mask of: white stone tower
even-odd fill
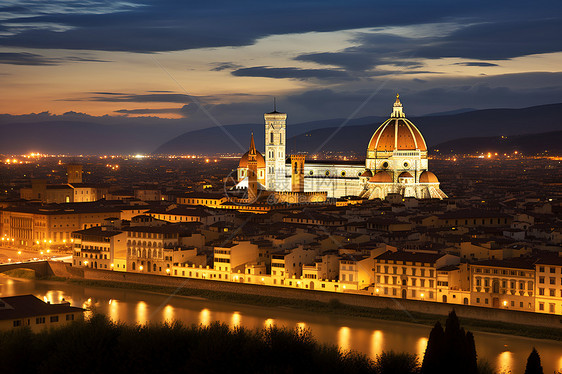
[[[265,124],[265,147],[266,175],[265,182],[268,190],[277,191],[283,191],[288,190],[289,186],[286,186],[285,175],[286,145],[286,122],[287,114],[278,112],[274,104],[274,111],[269,113],[264,114]]]

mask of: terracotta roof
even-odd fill
[[[239,168],[247,168],[248,166],[249,151],[248,150],[241,158],[239,162]],[[258,151],[256,151],[257,161],[257,167],[260,168],[265,168],[265,160],[262,154]]]
[[[413,177],[410,173],[405,171],[406,172],[402,172],[399,176],[399,178],[413,178]]]
[[[422,172],[419,179],[419,183],[439,183],[439,181],[435,174],[429,171],[426,171]]]
[[[393,179],[392,175],[388,172],[384,171],[379,171],[372,177],[369,180],[370,183],[393,183]]]
[[[0,298],[0,320],[6,320],[39,316],[69,313],[83,312],[84,309],[76,307],[71,307],[69,303],[55,304],[46,303],[30,293],[29,295],[25,295],[6,297]]]
[[[445,256],[445,254],[430,253],[420,252],[410,252],[400,251],[394,252],[388,251],[375,258],[375,260],[385,260],[404,261],[413,262],[434,263],[441,257]]]
[[[369,143],[367,151],[387,152],[391,152],[394,150],[416,150],[427,151],[427,147],[424,139],[420,132],[413,123],[405,118],[390,118],[381,125],[374,133]]]

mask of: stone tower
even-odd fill
[[[291,192],[304,192],[304,168],[306,155],[302,154],[296,155],[290,155],[291,161]]]
[[[248,176],[247,174],[248,182],[248,187],[247,191],[248,195],[248,201],[251,203],[256,201],[258,196],[258,183],[257,179],[258,175],[257,164],[257,151],[255,147],[254,138],[252,132],[250,147],[248,155]]]
[[[274,111],[269,113],[264,114],[265,124],[265,144],[266,174],[265,181],[267,189],[273,191],[286,191],[288,186],[285,186],[285,169],[286,147],[286,122],[287,114],[278,112],[274,106]]]
[[[83,168],[81,164],[67,164],[67,183],[72,184],[82,183],[83,179],[82,177],[83,175]]]

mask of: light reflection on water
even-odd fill
[[[338,345],[341,349],[345,350],[349,350],[351,348],[350,341],[351,337],[350,335],[351,333],[349,328],[344,326],[342,326],[338,331]]]
[[[208,326],[210,325],[211,317],[209,309],[204,308],[206,309],[201,310],[199,317],[199,324],[203,325],[204,326]]]
[[[170,305],[166,305],[163,310],[163,322],[170,323],[172,323],[175,319],[175,315],[174,308]]]
[[[508,351],[504,351],[499,355],[497,359],[496,368],[499,373],[508,373],[511,369],[513,365],[513,357],[512,352]]]
[[[370,354],[373,358],[382,353],[384,349],[384,337],[383,332],[379,330],[375,330],[372,335],[371,344],[371,349]]]
[[[428,339],[424,337],[421,337],[417,342],[417,355],[420,361],[420,363],[423,359],[427,345],[428,341]]]
[[[144,301],[140,301],[137,303],[136,310],[136,323],[143,325],[147,324],[148,320],[147,315],[147,305]]]
[[[427,340],[431,327],[397,322],[347,318],[329,315],[321,315],[284,308],[264,308],[253,306],[234,305],[222,302],[181,297],[175,297],[131,290],[107,289],[60,283],[12,279],[0,276],[0,296],[31,293],[41,299],[45,298],[54,303],[60,302],[63,298],[75,306],[80,306],[106,314],[112,321],[139,324],[169,322],[177,320],[187,325],[193,324],[207,326],[216,321],[233,326],[242,326],[250,328],[261,328],[275,325],[293,328],[310,329],[314,337],[321,343],[336,344],[345,349],[355,349],[368,355],[372,358],[386,350],[403,351],[415,354],[422,358],[427,345]],[[475,332],[475,339],[478,357],[483,358],[493,364],[498,372],[523,372],[527,358],[534,345],[539,351],[545,374],[562,369],[562,342]]]

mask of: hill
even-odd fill
[[[222,127],[214,127],[187,132],[163,144],[154,151],[153,154],[170,154],[201,153],[205,154],[224,153],[239,153],[247,150],[249,143],[250,133],[254,133],[257,149],[264,149],[264,124],[239,124],[237,125],[227,125]],[[345,121],[342,119],[329,119],[331,120],[317,121],[295,124],[287,124],[287,132],[288,138],[301,135],[308,132],[320,129],[324,130],[328,130],[341,125]],[[377,117],[366,117],[349,121],[349,123],[359,125],[382,121],[384,119]]]
[[[443,154],[463,154],[496,152],[499,153],[512,153],[516,151],[523,154],[531,154],[546,153],[554,155],[562,155],[562,131],[556,131],[547,133],[510,136],[478,137],[473,137],[458,139],[442,143],[434,146],[431,151]]]
[[[440,144],[457,139],[477,136],[484,137],[508,136],[556,131],[562,129],[562,104],[551,104],[518,109],[495,109],[479,110],[446,115],[446,114],[408,118],[421,130],[429,146]],[[321,121],[304,124],[288,125],[287,152],[297,151],[313,153],[319,150],[327,151],[364,153],[367,145],[373,133],[386,118],[367,117],[351,121],[345,126],[338,128],[344,122],[340,120]],[[215,153],[240,152],[240,148],[219,128],[209,128],[183,134],[159,147],[155,153],[162,154],[187,153],[191,150],[195,152]],[[264,125],[236,125],[225,127],[246,150],[250,132],[254,132],[258,149],[264,150]]]

